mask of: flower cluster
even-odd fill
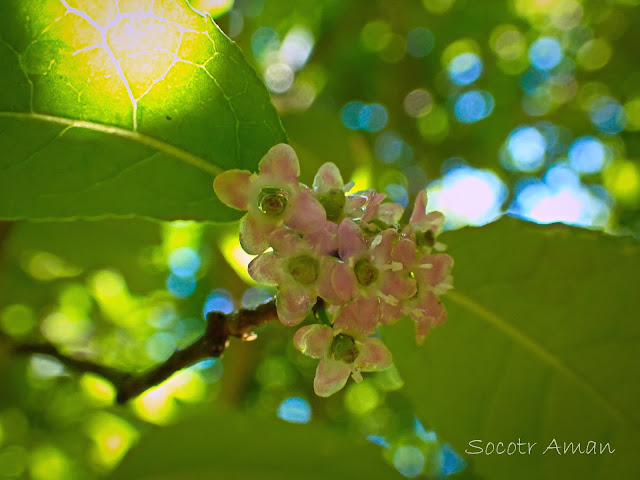
[[[431,327],[444,322],[446,313],[438,296],[452,288],[451,271],[453,260],[437,240],[445,218],[438,212],[426,213],[426,192],[422,190],[417,197],[410,219],[402,225],[403,209],[399,204],[385,201],[386,195],[369,190],[347,194],[352,185],[345,185],[338,168],[332,163],[323,164],[315,177],[312,188],[299,183],[299,162],[293,149],[284,143],[273,147],[261,161],[258,174],[242,170],[229,170],[216,177],[213,189],[224,204],[248,212],[241,220],[240,243],[248,253],[257,255],[249,265],[249,274],[259,283],[277,286],[276,305],[279,319],[284,325],[295,326],[312,317],[313,322],[300,328],[294,336],[295,346],[304,354],[320,359],[314,384],[315,392],[321,396],[329,396],[342,388],[350,375],[357,381],[361,380],[361,371],[379,371],[391,365],[391,354],[375,334],[380,324],[393,324],[405,315],[415,321],[417,341],[422,341]]]

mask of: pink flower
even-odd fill
[[[424,340],[431,327],[439,325],[446,320],[446,312],[443,305],[438,296],[452,288],[452,280],[451,269],[453,265],[453,260],[451,256],[441,253],[433,254],[417,249],[414,241],[408,238],[402,238],[396,244],[393,251],[393,259],[403,264],[403,267],[410,271],[417,282],[417,292],[413,297],[404,301],[402,305],[402,312],[410,316],[416,324],[416,339],[420,343]]]
[[[284,225],[304,233],[312,233],[319,229],[327,220],[323,207],[313,196],[311,190],[298,182],[299,170],[299,162],[293,149],[287,144],[279,144],[271,148],[259,164],[259,174],[253,174],[248,171],[235,169],[226,171],[216,177],[214,181],[214,190],[223,203],[233,208],[247,211],[240,224],[240,243],[248,253],[259,254],[269,247],[269,237],[274,230]]]
[[[415,241],[416,245],[420,248],[428,250],[434,249],[440,251],[445,249],[445,245],[436,242],[436,237],[441,231],[444,224],[444,216],[441,212],[435,211],[426,214],[427,195],[424,189],[417,196],[415,202],[413,211],[408,225],[401,231],[402,235],[410,238]]]
[[[343,388],[350,375],[357,382],[362,381],[361,371],[367,372],[380,371],[388,368],[391,364],[391,355],[380,339],[342,331],[325,325],[314,324],[299,328],[294,337],[294,343],[297,349],[307,356],[320,359],[316,372],[314,383],[314,389],[317,395],[327,397]]]
[[[416,291],[415,280],[410,277],[408,272],[403,271],[402,263],[391,261],[393,243],[397,238],[396,229],[388,229],[378,234],[369,244],[365,241],[362,231],[352,219],[345,219],[340,224],[338,233],[339,243],[339,255],[346,267],[339,273],[344,276],[344,289],[352,288],[354,300],[341,308],[337,313],[334,325],[338,328],[358,331],[364,333],[373,333],[379,322],[390,323],[400,317],[380,316],[381,311],[378,305],[398,306],[403,299],[412,297]]]
[[[320,295],[328,301],[339,303],[342,297],[335,290],[331,282],[334,266],[340,262],[332,257],[323,255],[293,231],[284,229],[278,229],[271,235],[274,250],[259,255],[250,262],[248,270],[252,278],[260,283],[278,286],[276,305],[279,318],[282,323],[289,326],[296,325],[302,321],[311,310]]]

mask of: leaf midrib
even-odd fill
[[[106,134],[114,135],[141,145],[149,147],[196,168],[215,176],[223,172],[224,169],[216,165],[210,163],[200,157],[182,149],[141,133],[113,126],[82,120],[76,120],[64,117],[35,113],[6,112],[2,111],[0,117],[37,121],[56,124],[74,128],[86,129]]]
[[[617,407],[587,380],[556,355],[496,314],[470,298],[454,290],[447,293],[447,297],[461,307],[476,315],[538,358],[544,363],[573,382],[606,410],[609,415],[619,422],[632,425],[636,431],[640,431],[640,426],[636,420]]]

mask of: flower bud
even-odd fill
[[[326,212],[327,219],[336,223],[340,221],[342,217],[346,200],[343,190],[337,188],[332,188],[317,198],[324,208]]]
[[[418,247],[423,247],[425,246],[431,248],[435,245],[435,236],[432,230],[428,230],[424,232],[416,232],[416,243]]]

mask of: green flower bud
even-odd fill
[[[298,282],[305,285],[311,284],[317,279],[319,270],[319,264],[317,259],[309,255],[303,255],[292,258],[288,263],[287,268],[290,275]]]
[[[434,234],[432,230],[428,230],[425,232],[416,232],[416,243],[418,247],[426,246],[430,248],[434,246],[435,242],[435,238]]]
[[[335,360],[343,361],[348,364],[353,363],[359,354],[359,350],[353,338],[344,334],[340,334],[334,337],[331,347],[331,352]]]
[[[261,212],[267,215],[274,217],[280,216],[284,211],[287,204],[287,198],[284,191],[275,187],[263,187],[258,196],[258,207]]]
[[[340,221],[343,215],[344,206],[346,201],[344,192],[341,189],[333,188],[328,191],[317,198],[324,208],[326,213],[327,219],[336,223]]]
[[[378,277],[378,270],[369,260],[363,259],[359,259],[356,263],[354,267],[354,271],[359,284],[366,287],[370,285],[376,281]]]

